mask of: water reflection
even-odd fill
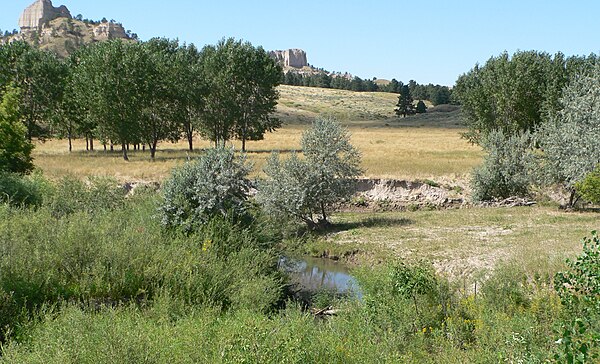
[[[347,268],[343,265],[329,259],[305,257],[301,259],[295,259],[287,257],[281,257],[279,264],[280,268],[289,274],[292,283],[297,285],[299,289],[303,291],[314,292],[324,289],[332,291],[339,294],[349,294],[354,295],[360,298],[361,294],[358,288],[358,284],[354,277],[350,275]]]

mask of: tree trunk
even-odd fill
[[[69,153],[73,152],[72,151],[72,143],[71,132],[68,133],[68,137]]]
[[[90,151],[94,151],[93,137],[91,135],[89,139],[90,147]]]
[[[193,128],[191,125],[191,124],[186,126],[186,136],[187,138],[189,151],[192,152],[193,150]]]
[[[110,151],[113,152],[114,150],[114,145],[112,141],[110,143]]]
[[[321,207],[322,220],[326,222],[327,222],[327,218],[325,210],[325,207],[323,202],[320,203]]]
[[[246,140],[247,130],[247,126],[245,123],[242,132],[242,152],[245,152],[246,150]]]
[[[85,138],[86,142],[86,151],[89,151],[89,140],[86,134]]]
[[[122,146],[123,158],[125,161],[129,161],[129,159],[127,153],[127,145],[124,143],[122,143]]]
[[[575,189],[572,189],[570,195],[568,205],[567,207],[572,208],[574,207],[575,199],[576,192]]]
[[[157,145],[158,140],[154,140],[152,144],[149,145],[150,150],[151,160],[153,161],[155,160],[155,156]]]

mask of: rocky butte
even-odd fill
[[[51,21],[59,17],[66,18],[72,18],[68,9],[63,5],[57,8],[55,8],[50,0],[38,0],[26,8],[20,18],[18,24],[22,32],[36,30],[40,30]]]
[[[19,19],[20,33],[0,39],[0,44],[10,42],[22,40],[34,45],[42,49],[53,51],[64,58],[82,45],[110,39],[123,39],[128,40],[133,39],[120,23],[110,22],[104,20],[96,22],[78,19],[74,19],[66,6],[54,7],[51,0],[37,0],[25,9]]]
[[[290,49],[286,50],[277,50],[269,52],[269,55],[276,61],[285,67],[302,68],[308,66],[306,52],[300,49]]]

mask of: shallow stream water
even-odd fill
[[[359,288],[358,283],[354,277],[349,273],[349,269],[341,263],[329,259],[308,257],[296,258],[282,257],[279,262],[279,267],[290,276],[291,283],[295,285],[297,290],[309,293],[314,293],[322,290],[326,290],[341,295],[354,296],[360,299],[362,295]]]

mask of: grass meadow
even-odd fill
[[[458,111],[448,112],[434,112],[402,119],[394,117],[393,111],[397,98],[396,94],[380,93],[359,93],[342,90],[333,90],[304,87],[280,86],[281,98],[277,116],[282,119],[284,126],[275,132],[266,134],[264,140],[247,143],[248,157],[254,164],[254,175],[260,175],[264,164],[271,151],[289,152],[299,150],[301,133],[317,115],[333,115],[347,126],[352,135],[352,143],[362,152],[363,162],[362,166],[366,177],[406,179],[417,179],[443,177],[464,178],[481,160],[482,154],[480,149],[461,138],[460,116]],[[94,152],[85,152],[85,140],[74,140],[73,153],[68,153],[68,140],[50,140],[43,143],[38,142],[34,151],[35,164],[47,177],[54,179],[70,174],[81,176],[108,175],[124,182],[134,180],[159,181],[169,174],[171,169],[211,146],[210,142],[196,138],[195,143],[196,151],[189,153],[186,143],[160,143],[155,162],[150,161],[149,152],[129,151],[130,162],[124,162],[120,156],[119,147],[113,152],[104,152],[102,145],[96,142]],[[232,146],[241,149],[241,142],[233,141]]]

